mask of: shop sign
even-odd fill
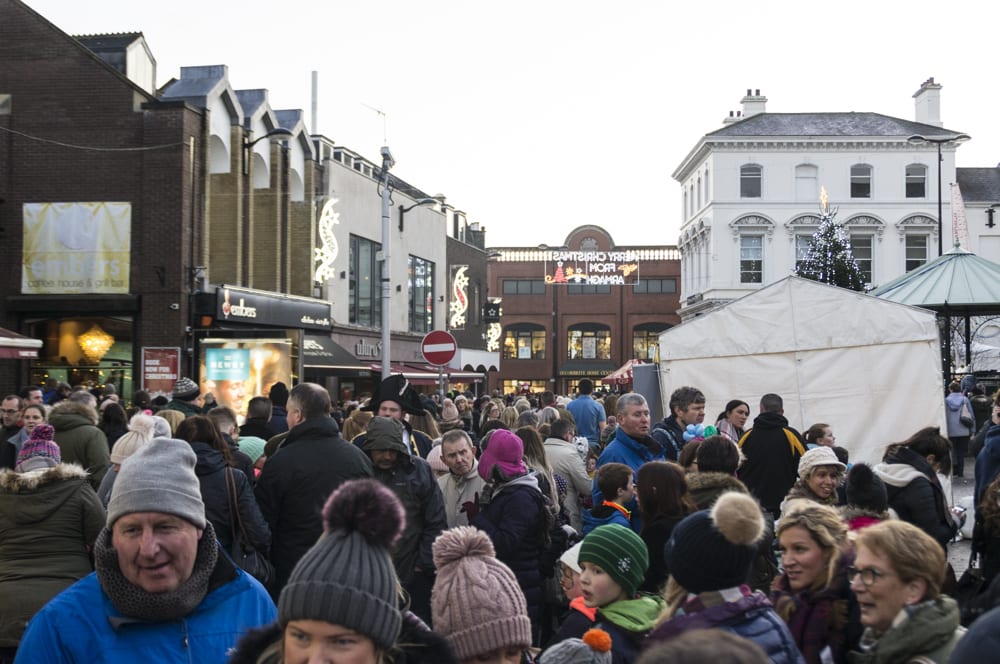
[[[152,398],[161,395],[171,396],[175,382],[180,378],[180,347],[142,347],[142,358],[141,381],[142,389],[148,392]]]
[[[332,325],[331,306],[329,302],[315,299],[224,286],[218,289],[216,294],[217,306],[216,319],[222,322],[242,322],[283,327],[329,331]]]

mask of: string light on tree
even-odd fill
[[[795,274],[801,277],[856,291],[866,291],[867,287],[860,268],[851,250],[849,239],[842,225],[835,222],[837,209],[829,207],[826,189],[822,187],[821,192],[820,221],[818,228],[811,238],[804,259],[796,263]]]

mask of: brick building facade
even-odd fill
[[[513,247],[489,248],[489,295],[492,300],[500,299],[500,369],[496,382],[490,386],[507,394],[528,388],[534,393],[549,389],[558,394],[573,394],[579,380],[585,377],[599,385],[601,379],[633,357],[649,362],[657,360],[659,332],[679,323],[680,255],[673,246],[616,246],[610,234],[601,227],[585,225],[572,231],[560,248],[523,248]]]

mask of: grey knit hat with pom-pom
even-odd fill
[[[746,582],[757,550],[757,544],[764,534],[765,522],[759,505],[750,495],[728,491],[720,496],[710,510],[705,510],[689,515],[674,528],[664,550],[665,560],[671,575],[687,592],[698,593],[735,587]]]
[[[346,482],[331,495],[323,509],[324,533],[295,566],[278,600],[278,620],[283,629],[291,620],[316,620],[347,627],[371,638],[378,648],[387,650],[393,647],[401,631],[402,617],[398,604],[398,582],[389,551],[401,535],[405,520],[403,507],[393,492],[376,480],[360,479]]]
[[[437,572],[431,599],[434,630],[445,637],[458,659],[464,661],[501,649],[530,647],[532,641],[531,626],[525,598],[512,571],[495,557],[494,547],[486,534],[472,527],[462,526],[444,532],[433,542],[433,557]]]

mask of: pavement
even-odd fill
[[[968,536],[952,542],[948,548],[948,558],[958,578],[968,566],[971,550],[971,535],[973,519],[973,512],[971,507],[967,513],[966,527],[962,529]],[[966,478],[952,478],[952,484],[951,489],[954,505],[971,505],[974,488],[974,482],[972,476],[972,464],[974,460],[970,458],[965,461]]]

